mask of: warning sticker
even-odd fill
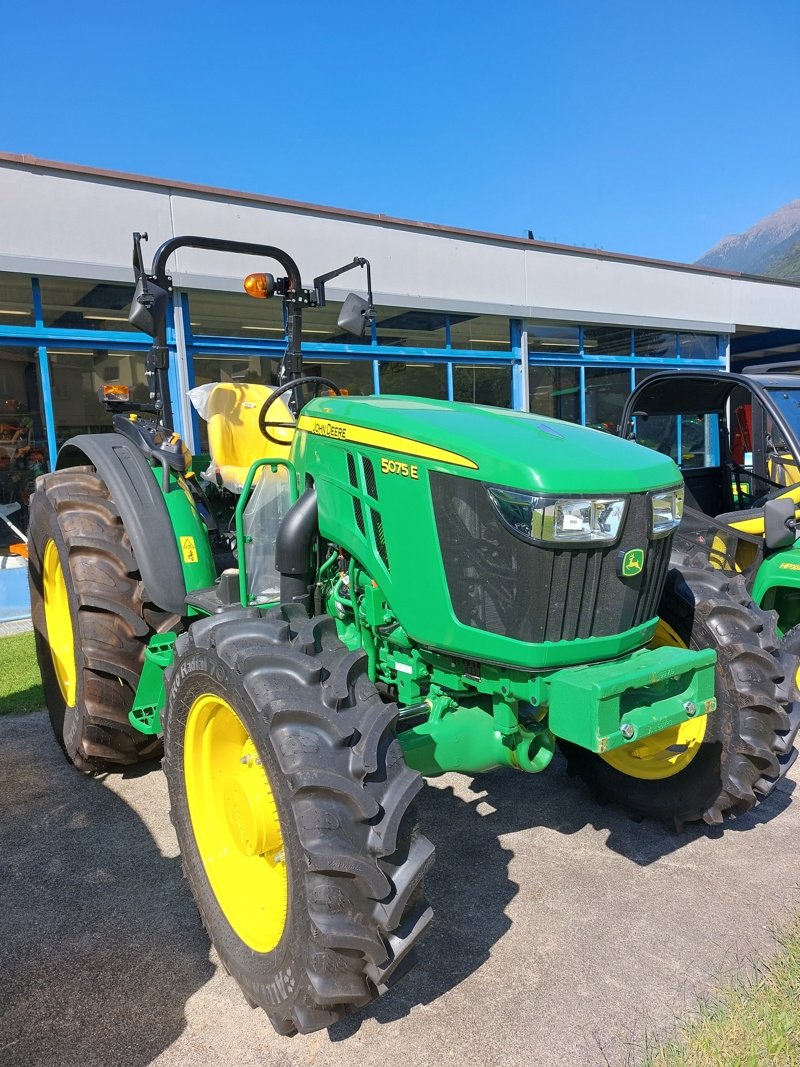
[[[197,562],[198,558],[195,541],[192,536],[182,536],[180,540],[181,549],[184,562],[189,563]]]

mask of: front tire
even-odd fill
[[[617,803],[636,817],[654,817],[680,828],[684,823],[701,820],[709,824],[722,824],[724,813],[750,810],[760,797],[768,795],[794,759],[792,722],[785,708],[789,699],[789,661],[782,654],[773,614],[762,611],[751,600],[742,577],[688,563],[670,570],[659,610],[661,642],[694,649],[713,648],[717,653],[715,685],[717,708],[714,714],[651,737],[644,745],[634,742],[602,757],[572,744],[562,744],[570,772],[583,778],[597,796]]]
[[[206,927],[227,971],[237,980],[250,1004],[264,1008],[279,1034],[308,1033],[332,1024],[350,1009],[364,1006],[410,969],[415,946],[432,916],[422,896],[422,880],[433,859],[433,845],[418,833],[412,803],[423,779],[407,767],[393,729],[398,707],[384,704],[366,674],[364,653],[348,651],[337,638],[334,621],[326,616],[287,623],[278,611],[263,617],[251,609],[198,621],[177,642],[177,658],[169,672],[164,765],[185,872]]]

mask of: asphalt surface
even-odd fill
[[[580,1065],[640,1063],[645,1037],[692,1011],[715,980],[774,948],[773,934],[800,905],[800,798],[791,779],[753,813],[729,823],[723,833],[694,828],[678,836],[650,823],[635,824],[610,807],[598,807],[558,763],[538,777],[504,772],[475,778],[449,774],[422,791],[422,823],[438,849],[428,888],[438,921],[423,944],[419,966],[391,994],[327,1032],[288,1040],[275,1035],[262,1012],[250,1009],[209,946],[181,872],[161,771],[89,780],[67,765],[52,739],[44,714],[0,719],[0,1065],[47,1065],[270,1065],[285,1067],[386,1067],[391,1063]]]

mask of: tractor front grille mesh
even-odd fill
[[[656,616],[669,558],[671,537],[648,542],[650,501],[646,494],[630,496],[620,540],[612,547],[546,547],[529,544],[510,532],[498,519],[482,482],[432,471],[431,486],[436,521],[449,592],[456,617],[464,624],[493,633],[528,642],[570,640],[621,633]],[[636,578],[621,578],[621,555],[630,548],[646,548],[645,568]]]

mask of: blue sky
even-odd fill
[[[46,0],[4,6],[0,150],[491,231],[621,251],[691,262],[727,233],[740,231],[800,194],[799,79],[800,2],[784,0],[695,0],[691,2],[472,2],[292,4],[146,3],[119,4]]]

